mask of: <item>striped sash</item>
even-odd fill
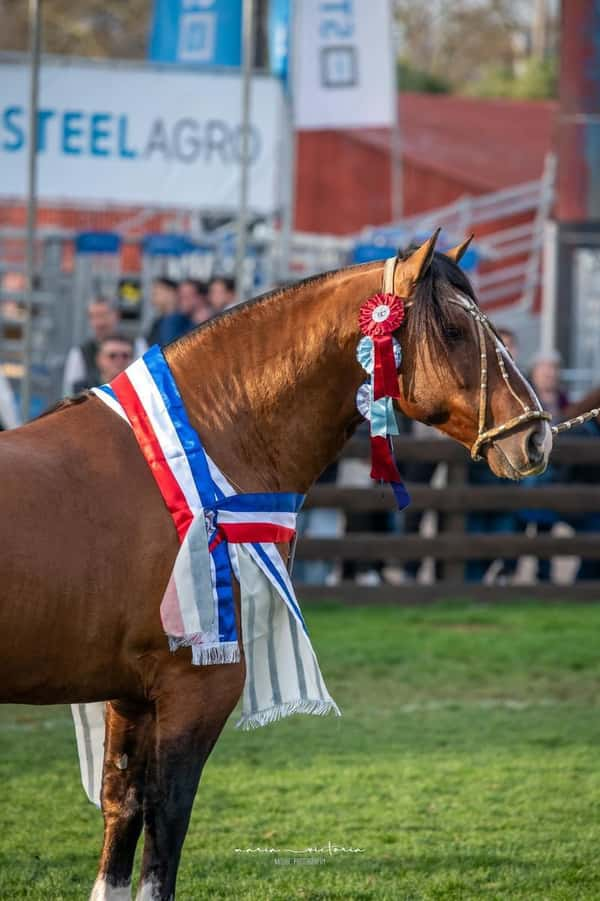
[[[172,650],[186,646],[191,647],[193,664],[204,665],[235,662],[240,659],[240,643],[236,625],[232,573],[240,584],[243,641],[247,668],[241,718],[237,725],[249,729],[297,712],[323,714],[340,711],[325,687],[292,584],[275,542],[289,542],[295,533],[295,520],[304,496],[292,493],[237,493],[205,451],[199,436],[190,423],[176,384],[160,349],[156,345],[112,382],[93,392],[131,427],[169,511],[181,545],[161,606],[161,619]],[[98,801],[98,776],[103,748],[98,746],[99,727],[92,733],[88,723],[101,721],[98,705],[74,705],[73,709],[83,782],[90,799]]]

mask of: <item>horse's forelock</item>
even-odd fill
[[[450,350],[447,332],[457,312],[447,301],[459,294],[465,295],[477,304],[472,286],[468,278],[456,263],[441,253],[436,253],[428,270],[416,285],[412,295],[410,314],[407,318],[407,335],[410,342],[414,342],[414,346],[423,348],[422,339],[424,338],[432,361],[441,368],[444,364],[451,365]],[[400,259],[408,258],[413,249],[409,249]]]

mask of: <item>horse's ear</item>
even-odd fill
[[[425,275],[432,261],[435,250],[435,246],[442,228],[438,228],[428,240],[416,250],[404,261],[403,268],[410,281],[415,284]]]
[[[475,235],[471,234],[467,239],[455,247],[445,252],[445,255],[457,264],[458,264],[466,252]]]

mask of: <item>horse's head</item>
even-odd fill
[[[393,277],[393,290],[406,300],[407,311],[404,323],[398,333],[403,355],[400,373],[400,407],[407,416],[434,426],[466,446],[475,458],[482,456],[496,475],[516,479],[542,472],[546,467],[552,443],[550,426],[533,389],[521,373],[493,327],[479,308],[471,284],[458,264],[468,242],[444,254],[434,252],[437,233],[422,246],[398,260]]]

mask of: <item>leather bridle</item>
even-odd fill
[[[512,386],[503,356],[504,345],[487,317],[473,300],[463,295],[458,295],[446,301],[460,307],[474,319],[478,336],[480,359],[480,381],[477,437],[470,450],[472,459],[476,461],[481,460],[480,450],[484,444],[493,443],[497,438],[526,423],[537,421],[551,421],[552,415],[540,407],[536,409],[529,406],[517,393]],[[520,405],[522,412],[497,426],[486,429],[488,398],[488,357],[486,335],[491,336],[503,381],[510,393]],[[386,259],[384,268],[383,285],[383,292],[394,294],[394,276],[398,257]],[[414,301],[404,300],[404,307],[409,308]]]

